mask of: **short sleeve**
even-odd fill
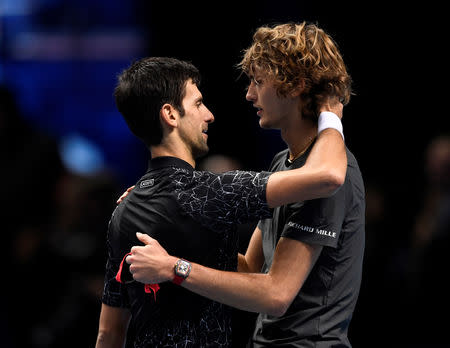
[[[341,232],[344,219],[345,207],[345,194],[342,186],[333,196],[325,198],[311,200],[300,203],[296,203],[288,206],[286,221],[282,233],[282,237],[286,237],[307,243],[333,247],[337,247],[339,236]]]
[[[129,245],[129,242],[120,243],[123,238],[115,226],[115,225],[110,222],[108,230],[107,241],[108,258],[107,261],[104,282],[104,286],[102,298],[102,302],[112,307],[121,307],[130,308],[126,286],[126,284],[119,283],[116,279],[116,275],[119,269],[120,263],[121,263],[126,252],[123,248],[118,249],[120,245]]]
[[[224,226],[232,226],[271,217],[273,212],[268,206],[266,198],[266,189],[268,180],[271,172],[232,171],[221,174],[216,174],[209,172],[195,171],[193,185],[178,192],[178,200],[182,208],[202,224],[214,229],[215,228],[222,230]]]
[[[268,230],[270,225],[272,221],[272,219],[266,218],[267,219],[263,219],[259,220],[257,226],[261,231]]]
[[[127,295],[126,289],[126,285],[116,281],[115,277],[118,271],[117,261],[112,259],[108,259],[106,267],[105,277],[104,282],[104,288],[102,298],[102,302],[112,307],[123,307],[128,308],[130,307]],[[118,263],[120,264],[121,259]]]

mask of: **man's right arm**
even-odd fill
[[[292,239],[281,237],[276,249],[271,267],[268,273],[229,272],[208,268],[195,263],[191,263],[192,267],[188,276],[181,286],[200,295],[208,298],[242,310],[279,316],[284,315],[296,295],[300,290],[304,282],[320,254],[322,246],[316,245],[311,245]],[[127,257],[127,261],[130,265],[130,270],[135,280],[146,283],[158,283],[172,280],[174,276],[174,265],[179,259],[168,254],[166,250],[154,239],[145,234],[137,234],[138,238],[146,245],[132,247],[132,255]]]
[[[126,335],[131,315],[129,309],[117,307],[112,307],[105,304],[102,304],[100,317],[98,334],[95,348],[124,348],[126,341]]]
[[[241,254],[238,254],[238,272],[253,273],[260,273],[261,269],[264,262],[264,256],[262,246],[262,233],[259,227],[256,227],[249,242],[245,255]]]

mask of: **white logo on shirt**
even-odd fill
[[[296,229],[311,233],[315,233],[321,235],[333,238],[336,238],[336,232],[328,231],[323,229],[319,229],[312,227],[298,224],[290,221],[287,225]]]
[[[150,187],[148,186],[153,186],[154,184],[154,179],[147,179],[149,180],[145,180],[140,183],[139,187],[141,188]]]

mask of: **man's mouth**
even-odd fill
[[[261,116],[261,114],[263,110],[262,108],[255,106],[255,107],[257,110],[257,115],[260,116]]]

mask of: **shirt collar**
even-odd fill
[[[185,170],[193,171],[194,169],[189,163],[179,158],[175,157],[165,156],[160,156],[162,157],[158,157],[150,159],[148,164],[148,168],[147,172],[153,170],[169,167],[173,167],[187,169]]]

